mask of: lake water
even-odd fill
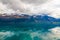
[[[24,23],[0,23],[0,40],[60,40],[60,32],[59,34],[60,27],[52,24],[40,23],[35,23],[31,22],[33,23],[30,23],[26,22],[28,23],[22,22]]]

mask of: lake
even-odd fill
[[[29,22],[13,23],[14,22],[10,23],[0,23],[0,40],[60,40],[60,32],[59,34],[60,27],[52,24],[50,23],[43,23],[45,22],[41,23]],[[54,30],[55,30],[55,31],[54,32]],[[57,34],[57,32],[58,32],[58,33]]]

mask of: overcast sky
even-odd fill
[[[60,0],[0,0],[0,13],[8,13],[8,14],[16,12],[20,12],[22,15],[22,13],[31,14],[40,14],[44,13],[56,18],[60,18]]]

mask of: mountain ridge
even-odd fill
[[[31,21],[29,22],[33,21],[37,21],[35,22],[39,21],[43,21],[56,22],[60,22],[60,19],[57,19],[53,17],[46,15],[31,15],[25,14],[17,15],[19,14],[13,15],[9,15],[3,14],[5,15],[0,15],[0,21],[3,21],[1,20],[6,21],[14,21],[15,19],[16,22],[20,20],[22,20],[24,21],[22,22],[27,21]],[[23,21],[19,21],[21,22]]]

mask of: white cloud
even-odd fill
[[[4,4],[0,2],[0,12],[1,14],[6,13],[10,13],[8,14],[12,13],[16,12],[12,10],[14,9],[9,9],[6,4],[5,6]]]
[[[45,13],[45,12],[51,16],[56,18],[60,18],[60,0],[36,0],[38,1],[34,0],[36,1],[32,0],[0,0],[0,2],[1,2],[8,7],[6,8],[9,9],[9,8],[13,11],[14,10],[15,11],[19,10],[21,14],[22,13],[33,14]],[[2,7],[1,7],[1,8],[5,9]],[[3,13],[5,11],[4,9]],[[10,12],[12,11],[7,11]],[[0,6],[1,6],[1,5],[0,4]]]

